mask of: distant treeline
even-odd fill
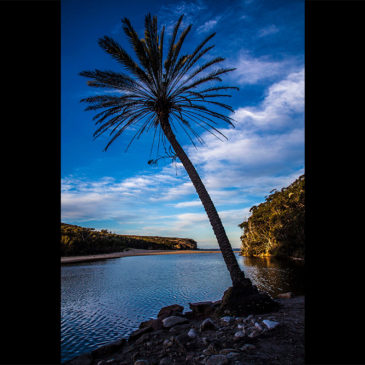
[[[303,174],[289,186],[278,191],[273,192],[267,197],[265,202],[251,208],[252,215],[245,221],[239,225],[245,231],[241,238],[241,254],[244,256],[270,256],[304,258],[305,246],[305,236],[304,232],[305,214],[305,177]]]
[[[197,243],[191,239],[148,236],[122,235],[112,233],[105,230],[97,231],[93,228],[86,228],[61,222],[61,256],[87,255],[117,252],[122,251],[128,248],[148,249],[169,250],[174,249],[178,250],[197,249]]]

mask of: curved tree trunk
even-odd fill
[[[225,262],[230,274],[232,282],[234,287],[241,286],[252,286],[251,280],[247,279],[239,266],[219,216],[213,203],[207,191],[196,170],[177,140],[168,121],[161,121],[161,127],[164,133],[187,172],[197,192],[207,214],[218,242],[221,251]]]

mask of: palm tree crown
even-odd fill
[[[138,124],[137,131],[131,140],[127,148],[135,138],[154,128],[154,142],[157,135],[158,143],[165,142],[161,127],[162,116],[168,116],[168,121],[174,129],[177,124],[181,127],[195,146],[194,139],[201,143],[203,142],[195,127],[206,130],[217,136],[224,136],[215,126],[218,119],[232,125],[232,118],[208,108],[213,105],[233,111],[229,105],[216,101],[216,97],[230,97],[225,90],[239,88],[230,86],[204,87],[207,82],[214,81],[222,81],[220,76],[235,69],[233,68],[219,68],[207,73],[209,68],[223,61],[223,57],[216,57],[200,66],[194,69],[198,61],[215,46],[205,46],[215,33],[211,34],[202,41],[191,54],[180,55],[180,51],[184,41],[191,28],[191,24],[182,31],[177,41],[177,35],[183,16],[180,17],[174,28],[164,61],[164,40],[165,28],[163,27],[159,36],[157,30],[157,18],[147,14],[145,21],[145,39],[140,39],[127,18],[122,19],[123,29],[133,48],[140,64],[136,63],[116,41],[106,35],[99,40],[99,45],[126,69],[128,74],[97,70],[80,72],[80,75],[90,78],[88,85],[94,87],[112,89],[120,95],[101,95],[89,97],[81,100],[90,104],[85,110],[104,109],[93,118],[99,126],[94,133],[95,138],[109,130],[111,138],[104,149],[107,150],[111,143],[129,127]]]
[[[166,52],[164,48],[164,26],[158,36],[157,17],[145,16],[145,37],[141,40],[127,18],[122,19],[123,29],[129,40],[139,61],[138,65],[119,44],[109,37],[105,36],[99,40],[99,45],[126,69],[128,74],[97,70],[80,72],[80,75],[89,78],[88,85],[93,87],[111,89],[117,92],[117,95],[105,94],[86,98],[81,100],[90,104],[85,110],[104,109],[93,117],[98,127],[94,134],[95,138],[109,130],[111,138],[104,149],[107,150],[111,143],[129,127],[138,124],[137,130],[127,147],[137,138],[152,128],[159,144],[165,145],[166,139],[185,168],[201,200],[213,229],[233,283],[234,287],[245,287],[249,291],[254,290],[250,280],[246,279],[238,264],[217,211],[197,172],[176,138],[174,132],[179,124],[194,145],[194,139],[201,143],[202,139],[197,130],[207,130],[218,138],[223,135],[216,127],[218,122],[222,121],[233,126],[231,118],[211,108],[218,108],[234,111],[229,105],[216,101],[218,97],[229,97],[227,90],[239,88],[230,86],[205,86],[209,81],[221,81],[221,76],[234,70],[233,68],[219,68],[209,71],[214,66],[225,60],[221,57],[215,57],[199,66],[198,63],[214,46],[207,46],[208,41],[212,39],[215,33],[208,36],[198,45],[192,53],[180,55],[183,43],[192,26],[188,25],[176,39],[183,17],[182,15],[175,25]]]

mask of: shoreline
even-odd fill
[[[61,257],[61,265],[93,261],[109,259],[116,258],[136,256],[155,255],[180,254],[217,253],[221,253],[221,250],[159,250],[137,249],[131,248],[125,251],[110,253],[92,255],[78,256],[69,256]]]
[[[190,307],[192,311],[182,313],[183,307],[176,304],[161,308],[157,317],[141,323],[138,329],[114,342],[99,347],[94,350],[75,357],[65,362],[64,365],[97,365],[101,364],[122,365],[141,364],[145,365],[172,364],[180,365],[189,364],[250,364],[254,365],[271,364],[277,364],[304,365],[304,311],[305,295],[296,297],[276,299],[280,305],[277,311],[240,317],[215,315],[214,310],[215,302],[207,302],[191,303]],[[197,307],[204,306],[204,313]]]

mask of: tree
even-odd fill
[[[212,81],[222,81],[221,76],[235,69],[219,67],[209,72],[211,67],[225,60],[221,57],[216,57],[198,66],[198,62],[214,46],[206,46],[216,33],[209,35],[198,45],[192,53],[180,55],[183,43],[192,26],[188,26],[177,36],[183,17],[181,16],[174,27],[167,50],[164,49],[165,26],[158,35],[157,17],[145,16],[145,38],[141,40],[127,18],[122,19],[123,29],[137,57],[139,64],[112,38],[105,36],[99,40],[99,45],[127,70],[128,74],[97,70],[80,72],[80,75],[89,78],[88,85],[92,87],[110,89],[116,91],[117,95],[104,94],[90,97],[80,100],[90,104],[85,110],[104,109],[93,118],[99,126],[94,134],[95,138],[109,130],[112,137],[106,145],[105,150],[129,127],[139,125],[137,130],[127,147],[137,138],[150,129],[154,130],[153,144],[156,137],[169,157],[178,158],[186,170],[200,198],[212,226],[234,287],[240,287],[247,294],[257,293],[256,289],[242,271],[239,266],[217,211],[195,168],[175,136],[176,127],[180,126],[195,147],[194,138],[202,144],[202,139],[196,127],[206,130],[218,137],[223,135],[216,127],[218,120],[233,126],[231,118],[211,108],[214,107],[234,111],[229,105],[216,101],[216,98],[231,97],[225,92],[239,88],[230,86],[205,86]],[[166,147],[166,139],[170,145],[168,150]]]

